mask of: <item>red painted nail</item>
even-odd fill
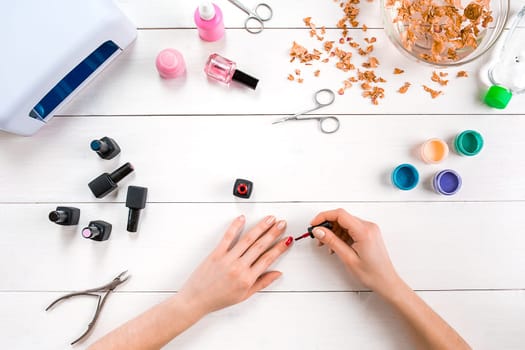
[[[285,245],[288,246],[290,246],[291,245],[293,241],[293,237],[290,236],[290,238],[289,236],[285,242]]]

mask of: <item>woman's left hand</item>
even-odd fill
[[[242,302],[258,291],[264,289],[281,276],[281,272],[266,270],[293,244],[293,237],[288,237],[275,242],[284,233],[286,226],[286,221],[276,221],[275,216],[268,216],[236,241],[244,227],[246,217],[240,216],[233,221],[219,244],[192,274],[177,296],[197,308],[197,312],[202,315]]]

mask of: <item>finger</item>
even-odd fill
[[[272,248],[267,251],[261,256],[258,259],[252,266],[252,270],[255,276],[259,276],[265,272],[284,252],[292,246],[293,242],[293,237],[289,236],[289,237],[283,239],[276,243]]]
[[[354,241],[358,241],[363,239],[366,232],[364,229],[364,224],[365,224],[363,220],[350,214],[343,209],[335,209],[337,210],[326,211],[319,214],[312,220],[311,224],[315,226],[325,221],[337,222],[342,228],[346,229]]]
[[[244,215],[240,215],[239,217],[235,218],[226,231],[221,241],[216,248],[215,251],[219,253],[225,253],[230,249],[232,244],[235,239],[241,232],[245,224],[246,219]]]
[[[351,265],[355,264],[359,259],[356,252],[349,246],[338,237],[330,230],[325,228],[318,227],[313,230],[313,236],[329,247],[331,251],[335,252],[343,262]]]
[[[263,273],[261,276],[259,276],[254,284],[250,289],[248,293],[247,298],[259,291],[266,288],[267,287],[276,280],[282,276],[282,273],[278,271],[271,271]]]
[[[266,217],[262,220],[253,228],[248,231],[237,243],[230,251],[232,255],[236,258],[242,256],[249,247],[263,234],[267,231],[274,225],[275,221],[275,217],[271,215]]]
[[[248,249],[241,258],[240,260],[249,266],[251,266],[263,253],[269,249],[278,237],[282,235],[285,230],[286,226],[286,222],[284,221],[280,221],[264,234],[250,247]]]

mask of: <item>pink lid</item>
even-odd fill
[[[168,48],[161,51],[158,55],[156,61],[156,66],[159,73],[161,77],[167,79],[179,77],[185,73],[186,68],[184,60],[182,54],[178,51],[172,48]]]
[[[90,238],[92,235],[91,230],[88,228],[84,228],[81,233],[84,238]]]

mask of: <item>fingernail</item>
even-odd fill
[[[274,220],[275,222],[275,217],[273,216],[268,216],[265,221],[266,224],[269,225],[273,224]]]
[[[313,231],[313,235],[318,239],[323,239],[325,237],[325,233],[322,229],[318,228],[315,228]]]
[[[290,238],[289,236],[285,242],[285,245],[288,246],[290,246],[291,245],[293,241],[293,237],[290,236]]]
[[[286,221],[282,220],[284,221],[280,221],[277,226],[277,227],[279,230],[283,230],[286,226]]]
[[[237,219],[240,221],[244,222],[245,220],[245,216],[244,215],[240,215]]]

